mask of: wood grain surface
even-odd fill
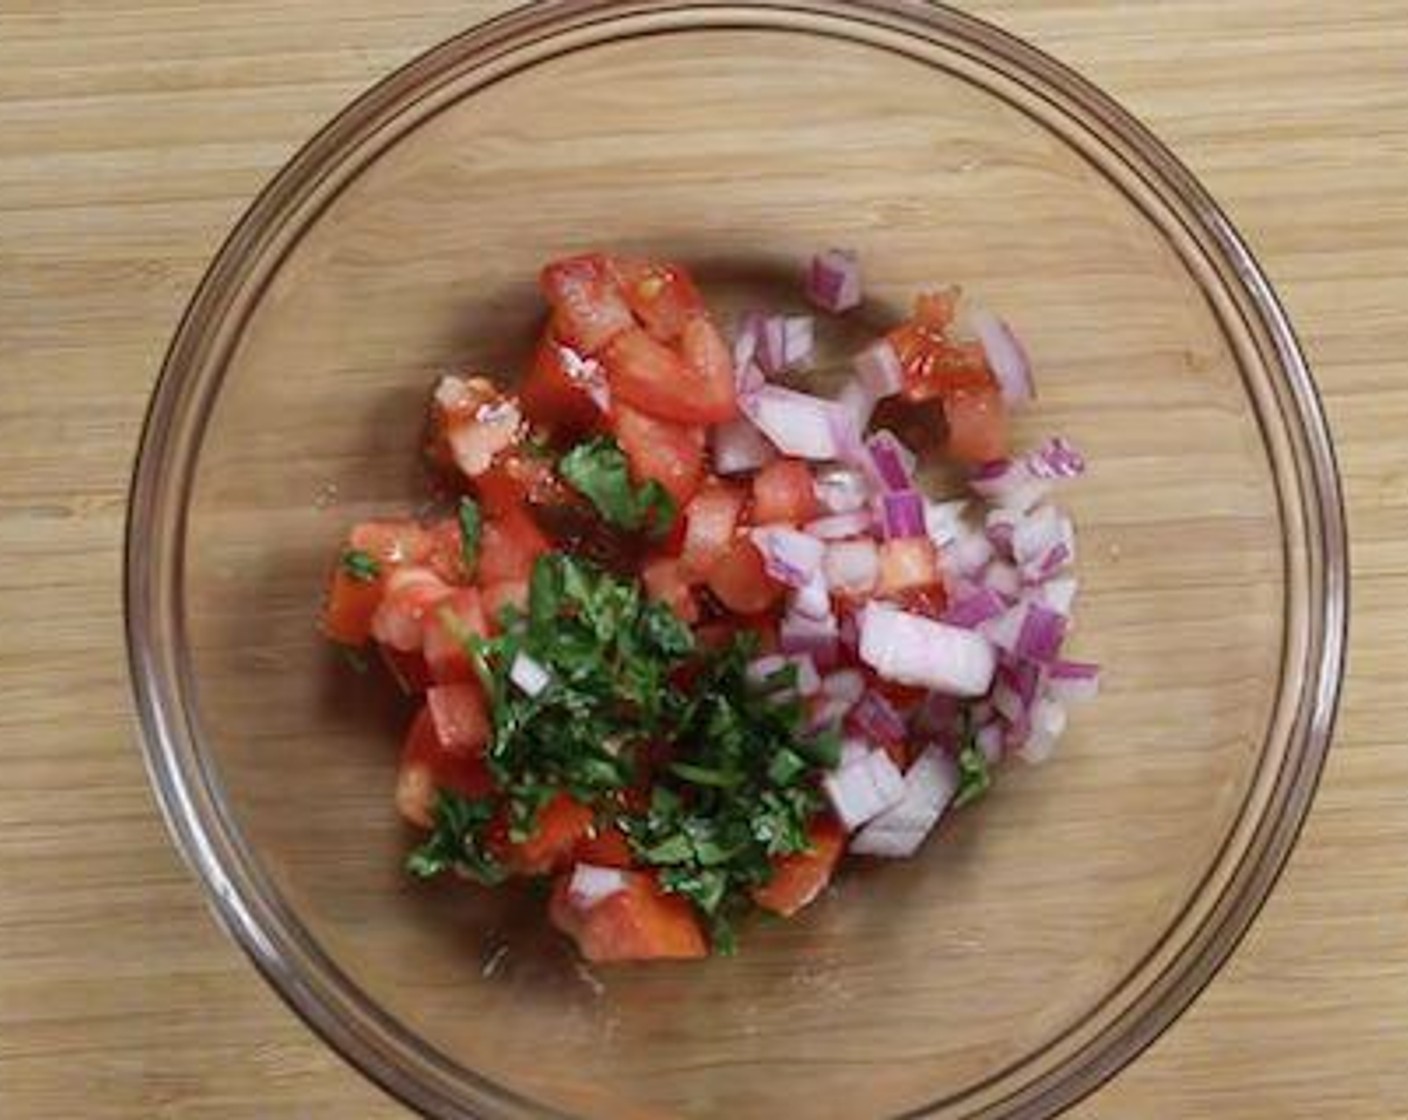
[[[156,817],[136,748],[120,635],[119,554],[126,482],[142,411],[172,329],[207,261],[250,197],[323,120],[391,67],[502,5],[482,0],[196,3],[191,0],[0,0],[0,634],[0,1117],[395,1117],[406,1113],[328,1052],[282,1005],[214,926]],[[1349,498],[1355,574],[1352,664],[1335,747],[1309,824],[1285,877],[1240,951],[1191,1011],[1137,1063],[1073,1113],[1084,1118],[1408,1117],[1408,807],[1402,670],[1408,646],[1408,445],[1408,12],[1400,0],[1356,0],[1337,6],[1293,0],[1007,0],[969,5],[1074,65],[1140,115],[1206,182],[1256,249],[1298,326],[1328,405]]]

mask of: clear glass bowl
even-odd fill
[[[175,339],[149,415],[132,495],[127,580],[130,651],[151,773],[171,828],[223,922],[285,999],[356,1066],[410,1104],[437,1116],[746,1117],[1047,1116],[1097,1085],[1165,1028],[1223,962],[1270,889],[1308,807],[1330,734],[1344,647],[1346,557],[1339,489],[1324,419],[1288,324],[1251,256],[1200,186],[1139,124],[1068,70],[989,26],[945,9],[891,0],[792,0],[755,6],[642,2],[541,4],[465,33],[388,78],[317,135],[258,199],[213,263]],[[793,296],[798,261],[836,242],[862,250],[876,320],[896,315],[919,285],[959,280],[1018,325],[1037,361],[1042,400],[1018,425],[1023,439],[1059,430],[1085,449],[1094,469],[1069,496],[1082,531],[1079,651],[1106,664],[1106,693],[1076,717],[1061,754],[1044,769],[1014,768],[982,806],[950,822],[915,862],[847,870],[830,896],[795,922],[752,926],[736,959],[582,971],[527,897],[408,883],[399,868],[408,840],[389,803],[403,710],[385,688],[338,668],[312,625],[327,555],[351,520],[413,505],[422,492],[415,450],[425,392],[436,372],[464,365],[508,373],[522,365],[540,313],[532,276],[545,257],[594,245],[685,259],[723,306]]]

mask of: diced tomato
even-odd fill
[[[877,593],[883,596],[891,596],[909,589],[932,586],[938,582],[939,576],[936,550],[929,537],[914,537],[886,541],[880,547],[880,569]]]
[[[595,963],[659,959],[692,959],[705,957],[709,949],[692,907],[683,897],[664,892],[650,873],[625,870],[626,888],[583,908],[573,900],[569,891],[570,875],[562,875],[555,883],[548,911],[553,924],[572,938],[585,959]]]
[[[404,651],[379,643],[376,648],[385,667],[403,693],[410,695],[417,695],[425,692],[433,682],[433,676],[421,651]]]
[[[503,580],[485,586],[481,593],[481,601],[486,620],[492,631],[497,629],[501,613],[504,607],[513,606],[526,612],[528,603],[529,587],[527,579]]]
[[[917,294],[915,301],[913,319],[922,324],[940,330],[948,330],[954,322],[961,293],[955,286],[945,289]]]
[[[460,585],[469,582],[471,575],[464,562],[462,536],[457,517],[442,518],[428,527],[428,533],[432,543],[425,564],[446,583]]]
[[[846,834],[841,825],[831,817],[821,817],[809,829],[810,848],[806,851],[782,857],[775,861],[772,879],[765,885],[752,890],[753,900],[761,907],[788,918],[815,900],[830,880],[845,846]]]
[[[681,556],[686,573],[696,578],[703,578],[712,567],[731,548],[744,507],[744,495],[738,488],[712,479],[700,489],[684,510],[685,525]]]
[[[608,867],[629,868],[634,864],[634,856],[628,841],[623,832],[613,825],[603,826],[594,826],[590,833],[579,842],[574,849],[572,862]]]
[[[661,484],[680,506],[687,504],[699,487],[704,467],[705,432],[703,428],[659,419],[620,401],[613,401],[611,421],[614,433],[629,462],[633,477],[638,483],[653,479]]]
[[[906,588],[888,597],[904,610],[937,620],[941,619],[946,610],[948,601],[946,592],[941,582]]]
[[[414,520],[407,519],[365,521],[354,527],[349,537],[348,549],[366,553],[377,563],[384,576],[389,569],[406,565],[416,565],[425,563],[435,549],[434,536]]]
[[[736,413],[736,397],[730,358],[725,347],[722,357],[727,366],[721,377],[713,342],[723,345],[712,325],[703,318],[690,321],[680,342],[686,352],[683,356],[638,327],[617,335],[602,351],[612,398],[660,418],[681,423],[706,424],[731,419]]]
[[[551,331],[545,331],[536,350],[533,365],[519,389],[519,400],[525,416],[529,421],[546,429],[557,439],[565,443],[576,441],[599,427],[602,421],[601,411],[581,381],[571,375],[564,353],[564,345],[554,338]],[[593,361],[576,354],[578,363]],[[568,356],[576,353],[568,348]],[[599,375],[605,380],[603,369]]]
[[[476,674],[463,639],[471,635],[482,637],[488,636],[489,630],[479,590],[472,588],[459,588],[435,607],[424,621],[423,653],[431,676],[438,684],[477,680]]]
[[[698,620],[699,609],[682,561],[672,557],[660,557],[648,561],[642,566],[641,577],[649,600],[665,603],[681,620],[691,624]]]
[[[484,519],[478,559],[478,577],[484,586],[507,581],[523,581],[530,577],[537,557],[550,549],[549,542],[528,514],[520,508],[507,511],[498,517]]]
[[[516,445],[497,454],[491,465],[474,480],[474,488],[484,514],[491,517],[501,516],[524,506],[540,506],[571,502],[570,491],[556,473],[550,461]]]
[[[411,724],[402,750],[395,799],[400,814],[411,823],[423,828],[430,828],[436,788],[444,788],[477,799],[493,792],[493,782],[482,758],[450,749],[440,739],[428,707],[422,707]]]
[[[406,652],[419,651],[423,641],[423,625],[426,614],[434,605],[449,596],[453,589],[426,567],[405,567],[393,571],[386,577],[384,597],[373,616],[371,630],[377,640],[395,649]]]
[[[338,561],[330,576],[321,621],[323,633],[333,641],[354,646],[365,644],[370,635],[372,620],[381,601],[383,592],[383,581],[379,578],[363,580],[349,574]]]
[[[476,681],[434,685],[426,693],[427,703],[439,740],[446,748],[472,754],[482,754],[490,736],[492,729],[482,689]]]
[[[650,333],[663,342],[675,342],[691,319],[705,313],[704,303],[691,277],[682,267],[673,264],[632,259],[614,258],[611,263],[614,273],[626,300],[632,311]]]
[[[752,520],[757,525],[780,523],[798,525],[811,520],[819,514],[813,474],[807,464],[800,460],[791,458],[780,458],[763,467],[754,478]]]
[[[555,336],[585,354],[593,355],[620,333],[636,326],[631,312],[604,256],[596,253],[556,261],[545,267],[540,275],[540,287],[553,310],[552,325]]]
[[[771,608],[780,599],[784,587],[767,575],[762,557],[757,548],[747,538],[739,537],[730,545],[729,550],[712,565],[707,577],[707,585],[716,597],[730,610],[747,615],[758,614]]]
[[[591,835],[594,825],[594,815],[591,809],[565,794],[559,794],[540,809],[533,833],[523,842],[505,844],[501,857],[508,868],[516,874],[527,876],[546,874],[563,868],[569,864],[578,845]]]
[[[948,427],[947,452],[951,457],[962,463],[979,464],[1003,458],[1008,454],[1008,429],[1006,412],[999,390],[992,384],[980,389],[956,391],[944,397],[943,408]]]
[[[955,316],[957,291],[949,291],[922,294],[917,298],[914,317],[891,332],[888,337],[900,361],[904,395],[911,400],[925,400],[946,395],[960,389],[979,389],[995,384],[982,345],[976,342],[954,340],[949,333]]]

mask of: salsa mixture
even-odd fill
[[[919,294],[911,316],[858,354],[839,394],[821,398],[788,384],[815,363],[813,314],[749,312],[727,340],[684,267],[594,253],[549,263],[539,277],[549,316],[531,367],[514,390],[484,375],[444,376],[433,391],[425,448],[440,516],[367,521],[352,528],[331,571],[322,628],[360,667],[371,647],[417,705],[401,751],[395,807],[423,836],[406,863],[416,877],[454,873],[490,888],[519,877],[547,880],[549,918],[591,962],[699,957],[732,950],[738,918],[753,907],[790,917],[821,896],[843,856],[910,857],[944,816],[981,798],[1005,757],[1044,760],[1064,730],[1068,703],[1095,694],[1098,669],[1062,656],[1076,590],[1073,523],[1049,500],[1056,485],[1083,472],[1081,455],[1059,438],[1019,454],[1009,447],[1007,414],[1034,397],[1029,359],[1008,326],[952,289]],[[804,295],[821,315],[842,315],[863,303],[856,255],[832,249],[809,263]],[[915,479],[920,460],[955,463],[966,482],[962,496],[930,497]]]

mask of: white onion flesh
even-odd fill
[[[959,696],[977,697],[987,692],[996,669],[996,655],[991,643],[979,633],[948,625],[873,601],[866,608],[861,619],[860,657],[883,678],[898,683]]]

